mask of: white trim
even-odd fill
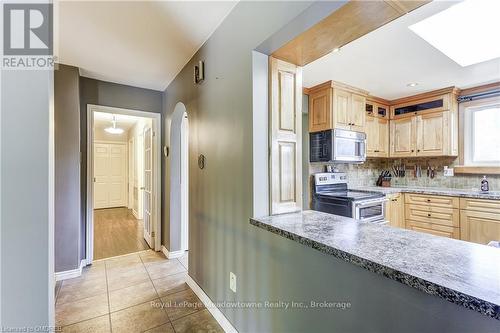
[[[129,143],[127,142],[122,141],[106,140],[95,140],[92,142],[96,143],[109,144],[123,145],[127,145]]]
[[[58,281],[74,278],[81,276],[83,267],[86,266],[87,261],[84,259],[82,259],[78,268],[71,270],[64,271],[55,273],[55,280]]]
[[[168,259],[180,258],[181,257],[185,254],[185,251],[183,250],[174,251],[170,252],[166,247],[162,245],[161,248],[161,250],[165,255]]]
[[[474,152],[472,151],[474,146],[474,132],[473,134],[474,120],[473,115],[475,112],[494,107],[500,107],[500,98],[496,97],[492,97],[487,99],[465,102],[460,105],[463,111],[462,110],[464,126],[463,125],[464,133],[463,132],[464,139],[464,166],[495,166],[499,164],[499,161],[474,161],[472,158]]]
[[[152,119],[152,128],[154,132],[153,143],[154,154],[153,159],[154,166],[153,175],[155,181],[153,185],[153,204],[155,208],[153,216],[154,220],[154,230],[155,232],[154,251],[161,251],[161,158],[161,114],[159,113],[112,107],[91,104],[87,104],[87,173],[86,177],[87,181],[86,220],[86,263],[91,264],[93,260],[93,162],[93,151],[92,146],[94,142],[93,127],[93,112],[97,111],[148,118]]]
[[[189,286],[198,297],[202,301],[205,306],[222,328],[226,332],[230,332],[232,333],[237,331],[232,325],[229,321],[224,315],[215,305],[209,297],[205,293],[197,283],[188,275],[186,277],[186,281]]]

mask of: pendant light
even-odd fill
[[[117,128],[116,125],[116,118],[114,114],[113,113],[112,126],[105,128],[105,131],[111,134],[121,134],[125,131],[121,128]]]

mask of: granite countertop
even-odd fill
[[[375,192],[379,192],[384,194],[397,193],[413,193],[420,194],[437,195],[452,196],[472,198],[500,200],[500,191],[482,192],[478,190],[474,190],[446,188],[420,187],[404,186],[384,187],[370,186],[366,186],[360,187],[355,186],[353,187],[349,187],[349,189],[358,191]]]
[[[303,211],[301,212],[250,219],[250,223],[258,227],[292,240],[407,285],[494,318],[500,321],[500,249],[388,226],[361,222],[350,218],[314,211]]]

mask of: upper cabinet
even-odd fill
[[[329,81],[309,89],[309,132],[316,132],[336,128],[365,132],[367,139],[367,157],[413,157],[458,156],[458,106],[457,101],[458,89],[452,87],[391,101],[386,100],[370,95],[365,91],[333,81]]]
[[[324,131],[322,130],[337,128],[363,132],[365,125],[365,116],[366,92],[337,82],[329,81],[325,83],[314,87],[309,90],[309,131],[313,132]]]
[[[365,104],[365,126],[364,131],[367,137],[366,149],[367,157],[389,157],[389,102],[382,99],[371,96],[367,96]]]
[[[394,101],[391,107],[390,136],[390,157],[411,157],[454,156],[458,156],[458,107],[456,101],[456,88],[447,88],[438,92],[406,98],[403,100]]]

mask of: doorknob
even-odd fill
[[[145,187],[140,187],[140,190],[145,190]]]

